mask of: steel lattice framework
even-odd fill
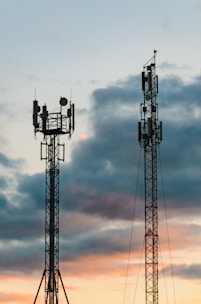
[[[155,57],[156,51],[154,51],[154,56],[144,65],[142,75],[142,88],[144,95],[144,100],[141,104],[141,120],[138,124],[138,139],[141,146],[144,150],[144,166],[145,210],[145,290],[146,304],[158,304],[158,217],[157,194],[157,154],[158,146],[162,139],[162,122],[158,122],[158,105],[156,100],[158,92],[158,77],[156,74],[156,68]]]
[[[59,268],[59,174],[60,172],[59,167],[60,161],[64,161],[64,144],[60,145],[60,135],[69,134],[70,138],[74,128],[74,104],[71,104],[64,115],[62,110],[68,103],[67,99],[62,97],[60,100],[60,112],[52,113],[48,113],[46,105],[43,107],[41,115],[37,100],[34,100],[33,105],[33,123],[35,132],[42,132],[44,136],[43,141],[41,144],[41,160],[46,160],[46,180],[45,203],[45,267],[34,302],[35,304],[44,278],[45,278],[45,304],[59,304],[59,281],[60,279],[66,300],[66,303],[69,303],[62,279]]]

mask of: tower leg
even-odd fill
[[[64,294],[66,299],[66,303],[69,304],[69,302],[65,288],[63,282],[60,271],[58,271],[58,275],[60,279],[62,286]]]
[[[35,304],[36,303],[39,292],[44,278],[45,276],[45,270],[44,270],[40,283],[35,297],[34,302],[33,304]]]

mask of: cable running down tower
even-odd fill
[[[59,279],[62,286],[66,301],[69,304],[59,268],[59,170],[60,161],[64,161],[64,144],[60,144],[60,135],[68,134],[70,138],[74,130],[74,105],[70,101],[67,107],[68,101],[65,97],[60,97],[60,112],[49,113],[46,104],[42,106],[42,113],[37,100],[33,100],[33,125],[35,134],[39,132],[43,133],[43,140],[41,143],[41,160],[45,160],[46,164],[46,181],[45,204],[45,266],[36,296],[35,297],[34,304],[36,303],[43,280],[45,281],[45,304],[59,304]]]
[[[141,120],[138,124],[138,140],[140,145],[144,150],[144,183],[145,205],[145,292],[146,304],[158,304],[158,243],[159,245],[158,236],[158,217],[157,194],[157,153],[158,147],[162,139],[162,122],[158,122],[158,105],[156,100],[158,92],[158,75],[156,75],[156,65],[155,58],[156,52],[154,49],[154,56],[143,66],[142,79],[142,88],[144,96],[144,100],[141,104]]]

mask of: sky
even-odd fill
[[[137,124],[140,118],[140,103],[144,100],[141,88],[141,73],[143,66],[153,55],[153,50],[157,50],[156,65],[159,82],[158,106],[159,110],[159,120],[163,121],[163,140],[159,146],[158,173],[159,257],[159,302],[170,304],[200,303],[201,267],[201,201],[201,61],[200,57],[201,1],[166,1],[74,0],[44,1],[9,0],[0,2],[0,35],[1,39],[0,56],[0,186],[0,304],[24,304],[33,303],[44,269],[44,224],[45,162],[40,160],[40,143],[43,139],[40,133],[34,136],[32,121],[32,102],[36,97],[41,106],[46,103],[50,112],[58,109],[60,96],[71,98],[75,105],[75,131],[70,141],[67,136],[61,136],[61,142],[65,144],[65,162],[60,164],[60,270],[70,303],[124,304],[145,303],[144,270],[144,214],[143,153],[137,141]],[[44,290],[42,286],[38,302],[43,302]],[[60,303],[65,303],[63,294],[60,289]]]

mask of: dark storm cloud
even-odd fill
[[[118,230],[114,230],[113,233],[108,230],[106,232],[102,231],[94,231],[88,234],[81,234],[76,237],[69,242],[64,243],[62,253],[63,259],[74,259],[75,257],[79,257],[88,255],[101,254],[110,254],[118,252],[124,252],[126,248],[125,249],[125,244],[116,240],[118,234],[119,236],[123,235]],[[113,238],[113,234],[115,235],[115,238]]]
[[[176,107],[180,106],[182,110],[187,111],[191,111],[186,113],[190,114],[188,116],[189,120],[193,119],[192,111],[195,107],[196,106],[200,106],[201,98],[201,88],[200,86],[201,76],[194,78],[192,82],[188,83],[184,83],[182,79],[178,77],[174,76],[170,76],[172,77],[165,78],[160,81],[159,94],[159,103],[162,109],[164,108],[170,111],[171,114],[171,107]],[[179,117],[175,118],[175,125],[177,119],[180,121]],[[181,115],[184,113],[181,111]]]
[[[92,127],[95,132],[94,136],[83,142],[78,143],[73,152],[73,158],[71,164],[65,167],[62,182],[62,195],[64,195],[65,207],[84,212],[98,214],[112,218],[128,218],[128,212],[129,206],[133,201],[135,190],[140,151],[137,139],[137,121],[140,116],[139,109],[139,104],[142,99],[140,88],[140,77],[131,77],[126,80],[104,89],[98,89],[93,93],[94,101],[91,111],[93,115]],[[187,208],[193,212],[200,207],[200,197],[201,171],[198,166],[201,162],[201,140],[199,140],[201,125],[200,121],[201,115],[200,101],[201,97],[200,77],[195,78],[191,83],[184,83],[179,77],[165,77],[160,81],[158,102],[159,106],[159,120],[163,120],[163,140],[160,146],[160,161],[162,165],[163,174],[162,178],[165,186],[166,197],[173,202],[167,207],[175,209]],[[139,184],[138,195],[143,196],[143,165],[141,161],[141,172]],[[111,193],[119,194],[119,199],[112,197]],[[111,197],[109,204],[105,196]],[[160,174],[159,167],[159,184],[161,187]]]
[[[1,258],[0,269],[1,273],[12,273],[30,273],[30,271],[35,271],[40,268],[43,269],[44,244],[40,242],[35,243],[34,240],[30,242],[26,240],[26,242],[18,240],[10,241],[4,242],[4,246],[2,246],[1,251]]]
[[[8,181],[7,180],[5,177],[0,176],[0,187],[2,190],[6,188],[7,186]]]
[[[2,240],[13,240],[11,241],[20,240],[34,240],[36,236],[37,237],[42,235],[43,237],[43,223],[44,217],[41,213],[37,212],[33,213],[29,213],[23,208],[19,210],[19,208],[16,208],[12,206],[12,207],[8,208],[1,212],[0,211],[1,222],[0,227],[1,231],[0,238]]]
[[[109,86],[110,87],[95,90],[93,94],[94,103],[93,106],[92,111],[94,111],[98,118],[100,112],[101,116],[102,115],[113,117],[113,115],[117,110],[117,113],[120,109],[118,108],[125,105],[129,106],[127,105],[133,106],[133,101],[136,100],[134,101],[140,100],[141,96],[141,92],[139,90],[141,87],[141,81],[139,76],[135,77],[130,77],[123,81],[119,81],[113,85]],[[135,90],[135,88],[138,88],[138,90]]]
[[[28,176],[29,175],[21,176],[18,188],[19,193],[22,193],[27,195],[28,196],[24,202],[24,206],[26,203],[26,208],[30,207],[32,208],[36,208],[36,210],[40,209],[44,209],[45,189],[45,173],[39,173],[34,175]]]
[[[121,219],[132,220],[132,214],[134,199],[131,195],[125,195],[121,194],[117,191],[115,192],[107,191],[107,187],[104,191],[98,190],[93,190],[89,187],[82,187],[78,185],[73,186],[75,187],[67,187],[66,190],[67,195],[64,194],[64,191],[62,191],[62,195],[65,196],[65,200],[63,197],[63,204],[62,208],[68,211],[77,211],[96,216],[100,216],[104,218],[113,219]],[[137,211],[141,213],[140,206]]]
[[[0,178],[0,240],[15,241],[24,239],[32,239],[41,234],[42,231],[44,215],[43,214],[42,201],[36,189],[42,194],[42,184],[40,181],[40,174],[32,176],[25,176],[20,173],[20,165],[24,163],[20,160],[14,160],[10,159],[4,155],[0,153],[0,164],[2,164],[3,169]],[[33,184],[35,179],[37,179],[37,183]]]
[[[112,227],[105,222],[102,226],[98,225],[94,226],[90,231],[85,230],[84,232],[80,229],[73,237],[67,238],[69,237],[62,238],[61,243],[62,250],[61,256],[63,260],[72,260],[79,257],[90,255],[110,255],[118,253],[123,253],[127,252],[131,230],[130,225],[126,226],[121,223],[116,224],[116,227]],[[136,229],[136,236],[132,244],[132,249],[136,252],[140,251],[142,242],[139,236],[141,233],[139,225]]]
[[[42,233],[43,221],[44,217],[41,211],[37,209],[35,205],[33,205],[27,197],[14,193],[7,198],[7,196],[1,193],[0,196],[0,219],[1,217],[0,226],[0,240],[6,240],[11,241],[27,239],[32,239],[38,236]],[[8,188],[5,190],[8,191]]]
[[[2,193],[0,193],[0,208],[1,212],[4,211],[5,207],[6,207],[8,202],[7,201],[7,200],[6,196]],[[3,184],[5,184],[4,180],[3,179]],[[1,187],[1,189],[3,188],[5,187]]]
[[[143,99],[140,76],[134,76],[118,82],[108,87],[95,90],[93,94],[93,103],[90,111],[91,125],[94,135],[84,141],[77,142],[72,154],[72,160],[70,164],[62,166],[61,183],[61,204],[65,210],[78,211],[110,218],[129,219],[128,211],[134,200],[139,162],[140,149],[137,139],[137,123],[140,117],[139,104]],[[163,120],[163,140],[160,146],[160,152],[166,196],[173,203],[167,207],[176,209],[189,208],[193,213],[200,204],[200,190],[201,176],[199,168],[201,161],[201,142],[199,138],[201,126],[200,122],[201,114],[200,102],[201,96],[200,76],[196,78],[190,83],[183,82],[181,78],[170,76],[160,80],[158,101],[159,107],[159,120]],[[19,190],[30,196],[31,200],[40,205],[42,200],[42,176],[31,176],[21,181]],[[140,177],[138,190],[138,196],[143,197],[143,150],[140,171]],[[159,167],[159,187],[161,185]]]
[[[169,77],[171,78],[161,80],[161,87],[159,97],[159,104],[161,112],[166,115],[163,124],[163,142],[161,143],[160,150],[163,167],[165,173],[164,175],[165,187],[169,198],[176,199],[177,203],[169,207],[178,208],[176,207],[182,208],[182,205],[191,208],[196,206],[200,207],[200,195],[201,171],[199,165],[201,158],[201,143],[200,138],[201,122],[201,96],[200,77],[195,78],[193,82],[185,84],[182,80],[177,77]]]
[[[125,220],[129,222],[132,218],[136,191],[136,183],[138,174],[140,149],[137,139],[137,123],[140,117],[139,104],[143,99],[140,76],[130,77],[123,81],[119,81],[111,86],[94,91],[92,106],[90,110],[91,124],[93,135],[86,140],[77,142],[73,149],[70,163],[61,166],[60,191],[60,199],[61,217],[70,211],[73,220],[64,228],[71,232],[71,226],[77,213],[86,215],[93,218],[102,220],[102,227],[95,222],[92,233],[83,226],[83,222],[79,223],[81,231],[77,235],[75,231],[62,243],[64,250],[63,256],[73,259],[83,254],[88,255],[91,251],[95,254],[108,254],[116,251],[121,252],[127,249],[124,243],[120,244],[128,232],[128,228],[111,230],[107,226],[109,220]],[[201,162],[201,141],[200,137],[201,123],[201,115],[200,100],[201,96],[200,77],[195,78],[191,83],[184,83],[179,77],[166,77],[159,82],[159,120],[163,120],[163,140],[160,146],[160,155],[162,166],[166,198],[169,209],[177,210],[181,217],[187,214],[195,215],[199,213],[201,192],[200,188],[201,180],[200,166]],[[13,206],[3,195],[0,199],[6,211],[2,239],[6,236],[9,240],[22,240],[22,230],[25,229],[24,238],[36,239],[35,247],[42,245],[36,237],[43,237],[43,223],[45,183],[45,173],[30,176],[18,174],[18,186],[16,190],[16,194],[11,197],[17,201],[17,206]],[[141,151],[141,162],[137,193],[136,219],[142,220],[143,202],[143,151]],[[5,246],[4,257],[12,253],[12,242],[9,248]],[[2,154],[0,161],[5,166],[9,166],[9,161]],[[13,229],[9,228],[11,221],[16,225]],[[31,254],[29,264],[35,256]],[[2,178],[2,183],[5,187],[6,182]],[[159,167],[159,186],[161,186]],[[27,248],[23,254],[29,253]]]
[[[44,237],[44,215],[40,208],[37,208],[37,204],[32,200],[33,192],[31,195],[26,193],[19,193],[16,187],[16,182],[20,183],[20,182],[24,181],[20,172],[19,164],[18,160],[14,160],[13,163],[5,157],[1,156],[1,162],[5,165],[3,169],[4,175],[6,177],[0,177],[1,184],[0,193],[0,233],[1,255],[1,260],[0,264],[1,274],[11,272],[9,271],[20,272],[29,272],[32,264],[32,269],[36,268],[37,261],[40,262],[39,257],[40,256],[39,252],[44,252],[40,249],[41,245],[44,249],[44,244],[38,239]],[[10,169],[12,169],[12,179],[10,175]],[[30,177],[26,177],[26,181],[30,181]],[[35,190],[38,188],[38,184]]]
[[[184,264],[180,264],[178,265],[173,265],[170,269],[169,265],[168,267],[164,267],[162,270],[165,274],[172,275],[172,271],[173,269],[173,274],[175,277],[179,277],[185,279],[191,280],[196,279],[200,280],[201,274],[201,264],[189,264],[191,265]]]
[[[137,136],[136,131],[136,121],[133,117],[132,108],[132,97],[137,95],[134,89],[131,85],[132,82],[130,77],[125,83],[121,82],[118,87],[112,86],[108,88],[94,91],[94,101],[91,111],[93,119],[92,123],[92,127],[95,133],[94,136],[85,141],[83,141],[74,148],[72,161],[70,165],[64,167],[61,182],[61,196],[63,201],[66,201],[65,206],[71,209],[112,218],[127,218],[131,215],[128,211],[133,201],[133,196],[135,187],[136,177],[135,173],[137,164],[133,159],[139,155],[139,146],[136,140]],[[133,82],[135,83],[139,82],[139,77],[134,77]],[[68,175],[68,183],[66,179]]]

